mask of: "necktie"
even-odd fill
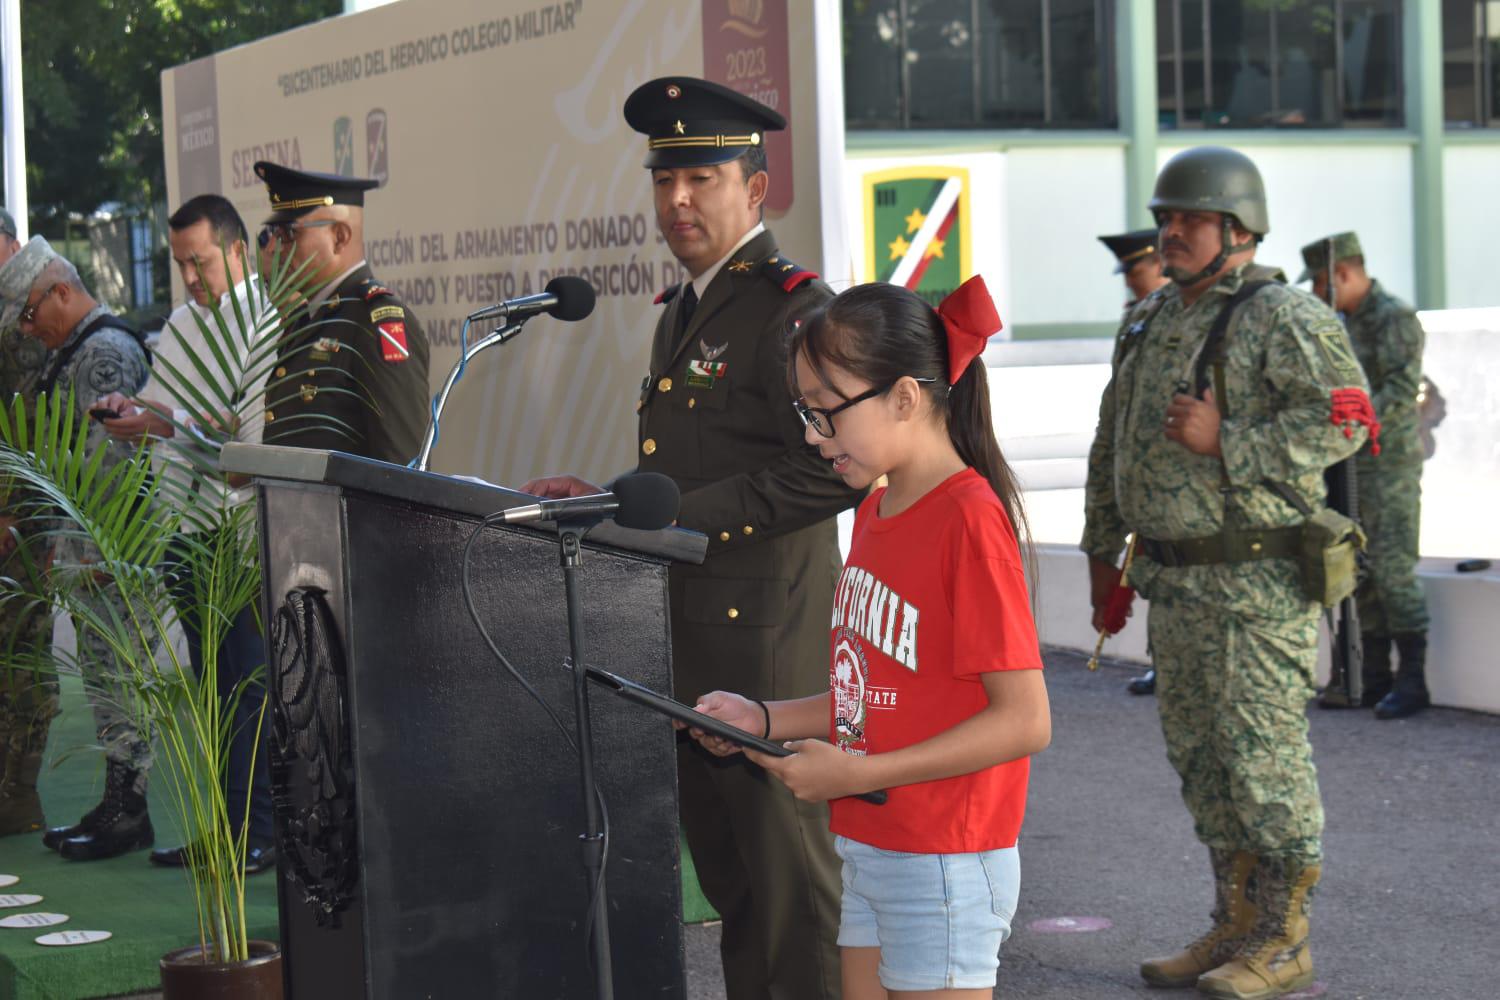
[[[681,310],[682,322],[682,330],[685,331],[690,324],[698,302],[698,296],[694,286],[690,281],[684,291]]]

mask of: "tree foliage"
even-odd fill
[[[160,73],[167,68],[342,12],[342,0],[71,0],[21,0],[28,185],[33,230],[56,235],[67,212],[88,213],[104,203],[119,202],[130,207],[147,207],[165,196]]]

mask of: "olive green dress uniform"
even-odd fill
[[[667,290],[639,405],[639,469],[670,475],[682,490],[679,525],[708,535],[708,555],[702,565],[674,565],[669,573],[675,696],[688,704],[712,689],[732,690],[761,700],[797,698],[827,691],[828,627],[840,559],[834,515],[858,500],[805,440],[788,385],[786,341],[796,319],[833,297],[826,285],[781,255],[769,231],[753,238],[724,264],[683,326],[685,292]],[[836,936],[840,903],[840,863],[833,850],[826,805],[798,802],[785,787],[739,755],[721,760],[689,741],[679,751],[679,781],[683,822],[702,888],[724,919],[722,953],[729,997],[836,997],[839,993]]]
[[[404,465],[417,455],[427,425],[429,344],[416,318],[391,291],[377,282],[363,264],[341,281],[329,296],[296,321],[283,339],[266,393],[264,441],[275,444],[337,450]]]

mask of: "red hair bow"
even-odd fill
[[[975,275],[946,297],[938,306],[937,311],[946,329],[949,360],[949,385],[955,384],[971,364],[983,351],[990,336],[1002,329],[1003,325],[982,276]]]

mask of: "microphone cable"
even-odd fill
[[[461,588],[466,608],[476,628],[493,656],[530,697],[539,705],[550,719],[575,757],[579,757],[579,749],[572,735],[555,710],[539,691],[523,676],[499,648],[484,624],[474,599],[471,575],[471,557],[474,546],[485,529],[501,522],[503,511],[483,517],[469,535],[464,546],[461,564]],[[591,943],[595,932],[594,917],[606,878],[610,843],[610,824],[607,808],[601,788],[596,781],[594,788],[594,797],[600,813],[601,827],[601,855],[598,875],[590,889],[587,912],[584,924],[585,954],[592,965]],[[572,670],[583,669],[582,665],[574,664]]]
[[[467,316],[461,326],[459,361],[458,368],[453,378],[453,384],[455,388],[465,372],[468,362],[468,333],[471,321]],[[438,407],[441,391],[431,398],[429,406],[433,432],[432,448],[436,448],[440,437],[440,415]],[[420,459],[420,454],[408,462],[406,468],[415,469]]]

